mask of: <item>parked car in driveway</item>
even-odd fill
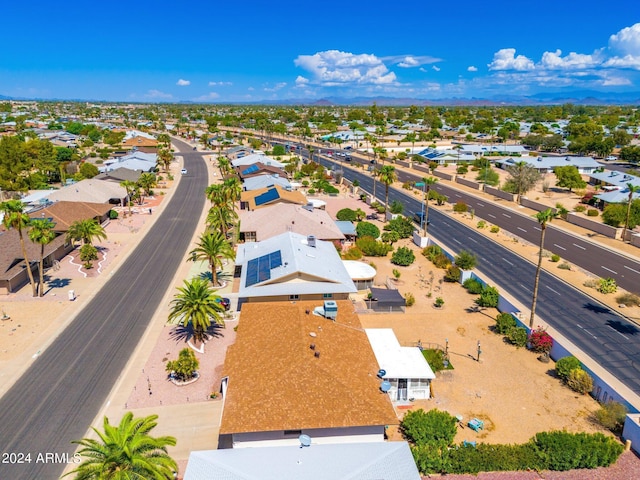
[[[230,309],[230,299],[225,297],[219,297],[214,300],[218,303],[227,311]]]
[[[378,220],[379,217],[377,213],[374,213],[366,215],[366,219],[369,220]]]

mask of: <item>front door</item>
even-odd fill
[[[406,378],[404,379],[399,379],[398,382],[397,400],[400,401],[406,401],[408,397],[407,386],[407,380]]]

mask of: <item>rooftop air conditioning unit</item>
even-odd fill
[[[313,235],[309,235],[307,238],[307,242],[308,246],[313,247],[311,248],[316,248],[316,237]]]

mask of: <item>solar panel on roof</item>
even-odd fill
[[[253,259],[248,262],[247,267],[247,271],[245,285],[247,287],[251,286],[258,282],[258,271],[259,259]]]
[[[244,175],[245,175],[257,172],[259,169],[260,168],[256,165],[254,164],[242,171],[243,176]]]
[[[279,249],[278,251],[274,252],[269,255],[270,265],[271,268],[275,268],[281,266],[282,264],[281,252]]]
[[[278,191],[274,187],[255,197],[255,202],[256,206],[259,206],[277,199],[280,198]]]
[[[245,283],[245,287],[249,287],[256,284],[271,279],[271,270],[282,265],[281,251],[279,250],[251,260],[247,264],[247,271]]]

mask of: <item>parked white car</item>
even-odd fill
[[[182,168],[184,169],[181,169],[181,173],[182,175],[186,175],[188,172],[186,168]]]
[[[616,156],[612,155],[605,157],[605,160],[610,161],[614,161],[618,159]]]

